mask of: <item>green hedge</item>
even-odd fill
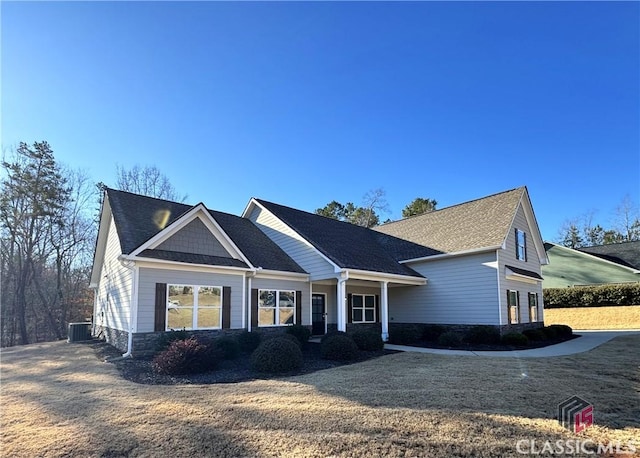
[[[565,288],[548,288],[543,290],[544,303],[544,307],[548,309],[557,308],[589,307],[610,306],[625,306],[640,305],[640,283],[593,286],[585,286]]]

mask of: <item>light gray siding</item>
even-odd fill
[[[155,283],[160,283],[186,285],[231,287],[231,328],[242,328],[243,275],[211,273],[200,271],[193,271],[166,269],[140,268],[139,274],[138,297],[138,325],[137,332],[154,332],[155,304]]]
[[[524,210],[520,204],[506,239],[505,248],[498,250],[498,261],[500,276],[500,284],[501,304],[500,311],[502,324],[508,324],[507,290],[519,291],[520,301],[520,323],[530,323],[530,318],[528,304],[528,292],[538,293],[539,301],[538,311],[539,317],[538,321],[543,321],[543,304],[542,281],[533,284],[522,281],[506,278],[505,273],[507,265],[535,272],[541,274],[540,254],[536,249],[531,228],[527,222]],[[516,238],[515,233],[516,229],[526,232],[526,245],[527,257],[526,261],[518,260],[516,256]]]
[[[429,279],[425,286],[389,287],[389,322],[408,323],[471,324],[499,324],[498,292],[495,251],[434,261],[411,264],[412,268]]]
[[[132,285],[133,271],[123,266],[117,257],[122,254],[114,220],[111,217],[107,238],[105,253],[99,280],[97,291],[96,309],[94,313],[95,324],[120,330],[129,330],[130,309]]]
[[[224,257],[232,257],[199,218],[195,218],[178,232],[158,246],[157,249],[164,250]]]
[[[249,219],[276,244],[282,249],[307,272],[310,274],[311,280],[335,277],[334,266],[325,260],[316,250],[308,245],[301,236],[294,231],[268,211],[256,206],[249,215]]]
[[[337,285],[325,285],[313,284],[312,289],[314,294],[316,293],[325,294],[326,298],[325,307],[325,313],[327,313],[327,318],[326,316],[327,323],[335,324],[337,321]]]
[[[273,290],[296,291],[301,291],[302,295],[302,325],[311,325],[310,303],[309,283],[305,281],[283,280],[278,280],[262,278],[254,278],[251,285],[252,289],[266,289]]]

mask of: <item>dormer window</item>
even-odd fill
[[[526,233],[516,228],[516,259],[526,261]]]

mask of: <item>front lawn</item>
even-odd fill
[[[2,378],[1,456],[24,457],[44,456],[51,457],[190,457],[349,456],[504,457],[519,456],[517,445],[536,443],[540,447],[545,441],[580,440],[591,450],[600,443],[625,444],[640,437],[638,397],[640,390],[640,334],[617,338],[589,352],[566,357],[529,359],[401,353],[297,376],[224,384],[149,385],[124,380],[115,365],[103,362],[90,345],[58,342],[3,349],[0,369]],[[560,426],[555,418],[558,403],[576,394],[594,405],[595,425],[577,436]]]

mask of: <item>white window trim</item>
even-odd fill
[[[519,292],[516,290],[508,290],[508,297],[507,301],[508,309],[508,324],[520,324],[521,320],[520,319],[520,307]],[[515,293],[516,302],[514,306],[510,303],[511,293]],[[511,311],[512,307],[516,307],[515,321],[512,320]]]
[[[372,323],[377,323],[377,313],[376,295],[372,294],[364,294],[359,293],[355,294],[351,294],[351,323],[357,324]],[[361,321],[357,321],[353,319],[354,315],[353,311],[357,308],[353,306],[353,298],[356,296],[362,296],[362,307],[357,307],[362,310],[362,314],[363,320]],[[366,310],[365,303],[365,297],[373,297],[373,301],[374,305],[373,310],[373,321],[366,321],[365,318],[366,317],[365,310]]]
[[[193,306],[186,306],[176,307],[174,308],[192,309],[192,327],[189,328],[185,327],[184,330],[215,330],[222,329],[223,301],[223,286],[202,285],[198,285],[171,283],[173,284],[167,284],[166,293],[166,310],[165,325],[166,331],[176,330],[178,328],[173,328],[169,327],[169,295],[171,286],[185,286],[193,288],[194,300]],[[201,287],[204,288],[217,288],[220,292],[220,306],[204,306],[201,308],[212,309],[217,308],[220,310],[219,317],[219,326],[215,327],[197,327],[197,321],[199,305],[198,304],[198,292]]]
[[[534,322],[538,322],[539,312],[539,304],[538,293],[533,292],[529,292],[528,295],[529,318],[529,321],[533,323]],[[532,319],[531,309],[535,309],[535,320]],[[531,297],[535,297],[535,306],[531,306]]]
[[[526,237],[526,232],[516,228],[516,259],[522,261],[526,262],[527,258]],[[519,235],[522,234],[522,242],[523,240],[522,246],[519,242]],[[522,247],[522,256],[521,258],[520,251]]]
[[[296,311],[297,307],[296,300],[296,291],[292,290],[263,289],[258,289],[258,327],[265,328],[272,327],[293,326],[296,322]],[[290,324],[280,324],[280,311],[279,298],[281,292],[292,293],[293,299],[293,322]],[[259,321],[259,315],[260,309],[271,309],[275,310],[275,320],[276,324],[266,325],[261,325]],[[275,306],[271,307],[265,307],[260,305],[260,296],[263,291],[273,291],[276,293],[275,302]]]

